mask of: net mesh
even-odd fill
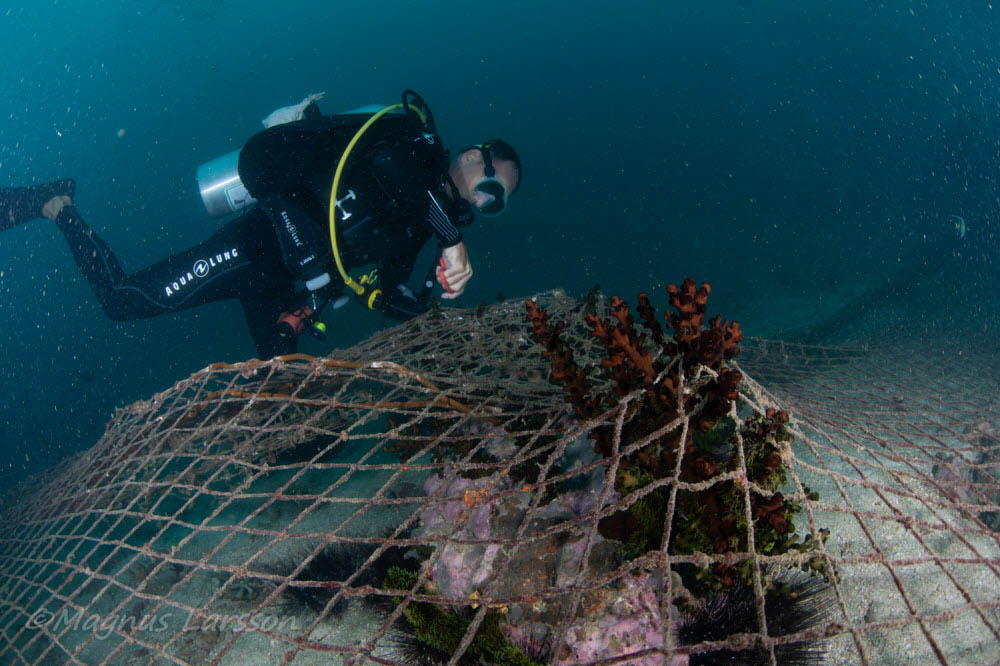
[[[719,663],[991,663],[1000,660],[1000,404],[997,356],[952,338],[890,336],[865,346],[829,348],[750,339],[730,368],[741,371],[735,399],[709,419],[705,395],[721,378],[655,358],[660,381],[671,371],[685,400],[662,422],[642,423],[644,395],[609,375],[606,348],[581,318],[585,309],[607,317],[610,305],[599,295],[580,303],[557,291],[536,297],[552,318],[567,322],[560,336],[592,381],[591,394],[614,395],[585,418],[529,331],[522,302],[430,313],[328,358],[297,357],[210,366],[164,392],[119,411],[97,445],[7,494],[0,509],[0,660],[4,663],[241,663],[344,664]],[[665,472],[649,475],[642,465],[656,446]]]

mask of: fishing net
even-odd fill
[[[429,313],[327,358],[296,357],[210,366],[166,391],[119,411],[97,445],[8,494],[0,508],[0,660],[4,663],[474,664],[881,663],[992,663],[1000,659],[1000,407],[997,357],[947,331],[914,339],[895,333],[865,346],[830,348],[748,339],[734,358],[735,329],[714,321],[715,351],[675,342],[683,332],[683,307],[674,339],[651,326],[645,339],[630,338],[621,306],[595,294],[580,302],[551,291],[535,298],[549,320],[548,334],[535,308],[533,337],[522,302]],[[693,363],[693,348],[715,362]]]

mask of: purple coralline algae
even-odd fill
[[[447,480],[436,474],[425,481],[424,490],[429,496],[438,498],[436,502],[420,511],[420,524],[415,536],[422,538],[432,537],[459,541],[442,544],[432,571],[432,581],[440,594],[465,599],[490,577],[501,548],[500,544],[460,543],[464,541],[496,541],[498,537],[493,523],[505,513],[513,500],[515,510],[525,511],[528,499],[526,493],[523,498],[508,497],[501,501],[489,498],[507,488],[506,480],[493,477],[474,479],[455,477]]]
[[[532,492],[515,490],[507,475],[500,473],[475,480],[442,473],[429,478],[423,488],[433,502],[420,511],[416,537],[440,542],[433,560],[430,582],[438,594],[467,602],[471,597],[487,603],[489,598],[522,598],[526,601],[507,606],[507,634],[515,646],[528,636],[554,636],[553,628],[565,621],[572,595],[570,591],[595,574],[614,570],[615,544],[590,529],[600,500],[604,474],[596,475],[590,488],[562,493],[529,514]],[[587,591],[581,605],[586,611],[572,622],[564,635],[564,642],[553,656],[558,664],[582,663],[665,647],[665,624],[658,602],[662,578],[654,573],[627,574],[611,586]],[[667,662],[661,652],[651,652],[625,662],[637,666],[664,666]],[[555,525],[563,528],[554,534],[530,540],[523,536],[551,530]],[[538,591],[566,588],[567,593],[540,599]],[[520,531],[520,548],[510,546]],[[612,491],[609,503],[618,500]]]
[[[664,648],[666,624],[660,612],[657,577],[647,574],[621,578],[616,589],[603,589],[597,592],[602,598],[588,610],[587,617],[578,619],[568,629],[563,646],[557,653],[556,664],[563,665],[592,662],[597,660],[620,657],[650,649]],[[624,662],[632,666],[664,666],[667,662],[662,652],[651,652]]]

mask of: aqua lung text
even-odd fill
[[[198,279],[206,277],[212,269],[238,257],[238,251],[236,247],[206,259],[200,259],[195,262],[190,270],[183,275],[179,277],[164,288],[166,296],[170,297],[187,285]]]

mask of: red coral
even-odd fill
[[[652,339],[666,356],[682,355],[686,367],[702,364],[718,372],[718,380],[703,389],[700,394],[684,397],[685,408],[699,400],[708,398],[694,424],[699,430],[710,430],[738,396],[737,387],[743,376],[738,372],[722,367],[723,361],[738,355],[742,334],[739,324],[716,317],[711,320],[707,329],[703,329],[707,300],[711,287],[707,282],[696,288],[693,278],[686,278],[680,287],[669,285],[670,302],[675,311],[665,314],[666,324],[674,330],[673,340],[668,343],[646,293],[639,294],[638,311]],[[610,300],[611,317],[603,320],[591,314],[584,316],[592,334],[605,346],[606,356],[601,365],[616,385],[618,395],[623,396],[638,388],[645,388],[649,404],[662,411],[657,418],[673,418],[677,411],[681,366],[675,365],[666,372],[667,363],[654,361],[653,352],[645,347],[645,336],[637,333],[628,305],[616,296]],[[552,380],[563,383],[568,401],[573,403],[581,417],[588,418],[597,414],[602,403],[600,397],[586,400],[591,387],[584,373],[574,364],[572,351],[563,346],[558,337],[566,325],[562,321],[550,327],[547,312],[532,301],[526,301],[531,335],[546,348],[544,356],[552,359]]]
[[[761,467],[758,473],[754,476],[753,480],[758,483],[764,483],[781,466],[782,462],[781,456],[776,452],[772,450],[767,452],[761,462]]]
[[[717,370],[721,366],[721,362],[736,356],[739,352],[739,344],[742,340],[742,333],[738,322],[730,322],[718,316],[710,320],[710,325],[709,329],[702,331],[693,345],[698,362]]]
[[[648,296],[645,292],[641,292],[638,296],[638,305],[637,309],[639,312],[644,324],[651,333],[653,341],[662,348],[667,344],[664,337],[664,331],[655,317],[655,311],[650,302]]]
[[[694,279],[687,277],[680,288],[672,284],[667,287],[670,298],[670,304],[678,311],[667,313],[666,318],[667,325],[674,330],[674,342],[667,345],[666,350],[670,355],[682,354],[689,364],[700,363],[716,370],[720,368],[723,360],[732,358],[739,353],[739,345],[742,340],[742,333],[738,322],[730,322],[717,316],[710,320],[708,329],[702,329],[705,316],[707,299],[711,289],[709,283],[704,283],[696,291]]]
[[[721,563],[717,563],[712,566],[713,573],[717,576],[720,583],[724,588],[730,588],[739,577],[739,573],[735,566]]]
[[[610,318],[602,319],[590,314],[584,317],[592,334],[605,349],[602,379],[615,381],[617,396],[636,395],[619,430],[605,422],[590,431],[597,452],[606,457],[630,444],[644,440],[644,446],[620,459],[614,487],[622,496],[653,480],[677,475],[684,484],[716,480],[700,490],[682,490],[676,498],[683,510],[673,512],[671,554],[698,547],[714,553],[733,553],[748,548],[748,535],[741,519],[743,486],[717,477],[739,465],[739,451],[727,429],[702,437],[695,430],[710,431],[739,398],[740,371],[726,367],[726,361],[736,356],[743,336],[739,324],[716,316],[706,323],[706,306],[711,287],[706,282],[698,288],[690,277],[679,286],[667,286],[672,308],[663,318],[673,334],[668,340],[646,293],[639,294],[637,311],[647,333],[639,335],[627,304],[616,296],[610,300]],[[790,419],[786,412],[769,409],[762,415],[748,418],[742,431],[748,461],[747,476],[755,485],[750,494],[750,513],[759,533],[757,545],[764,552],[784,553],[794,541],[792,518],[798,507],[778,493],[768,497],[756,491],[781,485],[783,460],[777,443],[790,437],[781,427]],[[559,340],[565,324],[550,325],[546,311],[529,300],[526,304],[533,337],[546,348],[542,354],[552,362],[552,381],[561,383],[579,418],[590,418],[615,405],[615,393],[595,394],[588,377],[573,361],[573,352]],[[661,547],[662,534],[659,528],[673,499],[665,485],[650,492],[630,505],[600,519],[598,526],[603,537],[622,541],[627,553],[639,554]],[[746,575],[739,566],[719,563],[712,568],[721,585],[728,586]],[[683,414],[690,419],[690,428],[664,428]],[[711,369],[711,373],[696,372],[698,365]],[[667,430],[654,439],[651,432]],[[679,391],[684,378],[687,390]]]
[[[753,433],[761,437],[765,437],[777,434],[781,427],[790,420],[790,415],[785,411],[772,408],[767,408],[763,417],[758,417],[748,421],[747,425]]]
[[[681,354],[690,351],[690,346],[700,335],[705,315],[707,299],[711,289],[710,283],[703,283],[696,291],[694,279],[687,277],[679,290],[674,284],[668,285],[667,290],[670,297],[670,305],[676,309],[676,313],[671,312],[666,315],[668,326],[675,330],[674,339],[680,348]]]
[[[551,358],[551,380],[562,384],[563,388],[567,395],[565,400],[574,405],[578,416],[583,419],[589,419],[600,413],[601,397],[587,398],[591,388],[584,372],[575,364],[573,351],[562,344],[560,336],[565,327],[565,322],[559,322],[550,328],[548,322],[548,312],[533,301],[526,299],[525,304],[530,325],[529,332],[537,342],[544,346],[543,357]]]
[[[740,371],[723,368],[719,373],[717,381],[706,389],[708,398],[706,404],[698,416],[695,426],[702,431],[706,432],[712,429],[721,417],[725,415],[729,410],[730,403],[739,398],[738,387],[743,375]]]
[[[607,358],[601,362],[601,366],[610,369],[612,378],[617,382],[619,395],[625,395],[638,385],[652,386],[657,374],[650,352],[643,348],[644,337],[637,334],[628,305],[615,295],[610,301],[612,319],[605,321],[591,314],[585,315],[585,320],[591,327],[592,334],[604,343],[607,351]]]
[[[528,315],[528,319],[531,325],[529,332],[537,342],[547,346],[549,340],[552,336],[548,327],[548,313],[544,308],[540,308],[537,303],[531,300],[526,300],[525,304]],[[563,329],[560,327],[556,334]]]
[[[709,285],[696,289],[694,279],[687,278],[680,289],[671,284],[668,289],[674,311],[664,316],[668,326],[674,330],[673,341],[667,341],[646,293],[639,295],[638,312],[654,346],[646,344],[646,336],[638,333],[628,305],[617,296],[610,299],[610,318],[602,319],[591,314],[584,316],[593,336],[603,344],[606,355],[601,364],[606,377],[614,381],[619,398],[641,388],[645,400],[637,401],[621,432],[621,442],[635,442],[701,404],[700,411],[692,420],[692,427],[708,432],[729,409],[732,401],[737,399],[741,372],[723,367],[723,362],[737,354],[742,336],[738,325],[717,317],[703,330]],[[621,492],[620,478],[638,478],[637,474],[624,474],[631,469],[659,479],[674,473],[681,455],[681,479],[686,482],[699,482],[718,476],[723,466],[710,455],[701,453],[683,428],[676,428],[655,439],[620,464],[623,473],[616,478],[616,488]],[[573,363],[572,354],[558,339],[565,325],[550,326],[545,310],[530,301],[526,303],[533,337],[545,346],[544,355],[552,359],[552,380],[562,382],[569,401],[575,405],[578,415],[585,418],[596,415],[600,405],[614,406],[613,397],[586,399],[591,386],[582,371]],[[730,552],[738,543],[738,525],[723,497],[732,484],[727,482],[698,493],[705,526],[716,552]],[[638,517],[630,511],[622,511],[603,518],[600,523],[602,536],[628,541],[639,527]],[[680,395],[681,372],[700,364],[709,367],[717,373],[715,381],[699,384],[698,390]],[[609,456],[614,450],[614,433],[611,427],[600,427],[591,432],[597,452]]]
[[[697,447],[690,443],[685,449],[685,462],[688,463],[687,468],[688,474],[685,474],[685,481],[691,481],[696,482],[709,479],[717,475],[720,470],[719,465],[709,457],[699,456]]]
[[[783,534],[790,530],[790,526],[786,518],[786,514],[783,495],[780,493],[776,493],[771,497],[766,499],[761,496],[754,495],[752,499],[753,511],[753,516],[758,522],[762,522],[770,526],[779,534]]]
[[[748,419],[744,426],[745,436],[749,435],[764,440],[763,455],[752,476],[752,480],[759,484],[766,484],[773,474],[780,468],[783,463],[780,453],[770,440],[780,439],[782,426],[789,421],[789,415],[786,411],[768,408],[763,415],[754,416]]]

